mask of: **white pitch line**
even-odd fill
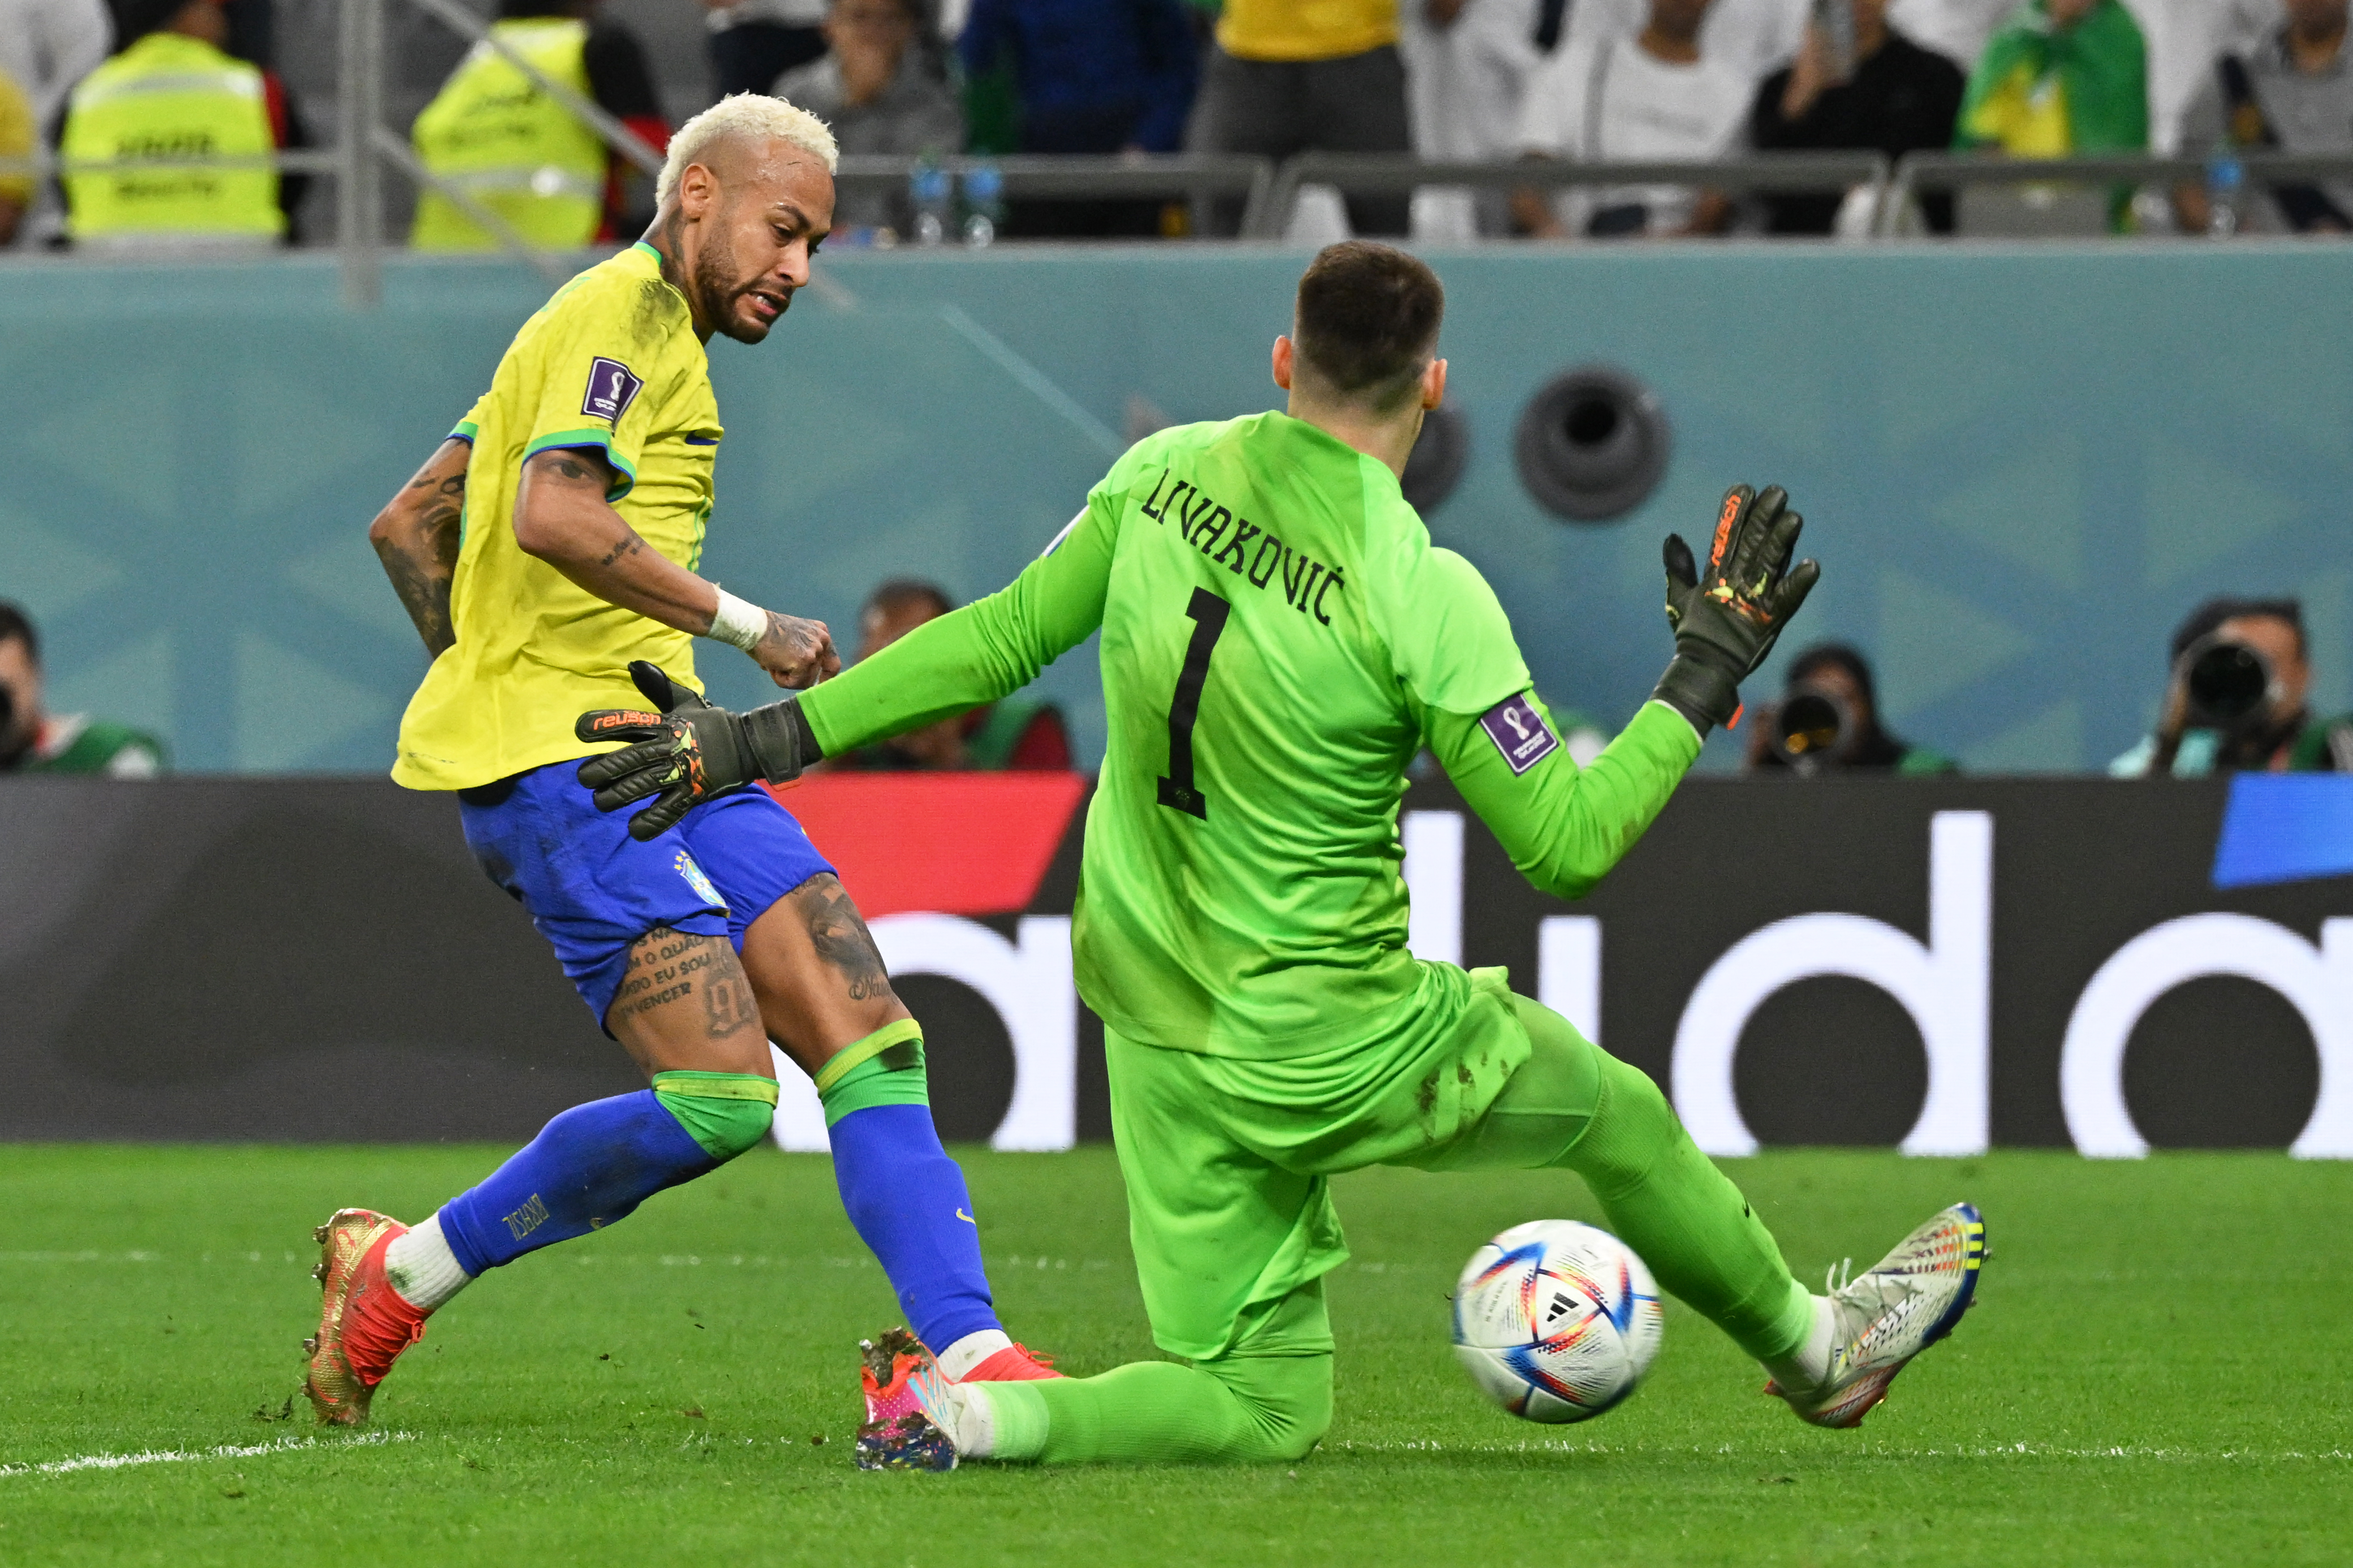
[[[35,1474],[57,1475],[86,1470],[110,1470],[137,1466],[209,1459],[249,1458],[300,1451],[371,1447],[414,1440],[416,1434],[376,1432],[326,1443],[315,1437],[286,1437],[257,1445],[224,1445],[203,1450],[149,1450],[130,1454],[100,1454],[33,1464],[0,1465],[0,1478]]]

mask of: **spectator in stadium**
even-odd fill
[[[1700,26],[1698,43],[1701,54],[1709,60],[1726,67],[1751,83],[1791,62],[1801,46],[1813,0],[1715,0]],[[1569,41],[1632,40],[1651,24],[1650,0],[1575,0],[1566,5],[1565,37]],[[2005,5],[2014,5],[2018,0],[2001,0]]]
[[[1305,152],[1407,154],[1411,151],[1404,68],[1398,49],[1399,5],[1422,0],[1227,0],[1218,18],[1187,137],[1192,151],[1285,159]],[[1357,234],[1403,235],[1408,232],[1409,204],[1406,197],[1349,196],[1346,202],[1347,221]],[[1220,202],[1208,227],[1229,234],[1239,226],[1240,204]]]
[[[1060,710],[1050,702],[1006,699],[821,764],[827,769],[871,771],[1067,771],[1073,765],[1071,744]],[[916,627],[956,607],[943,589],[917,579],[893,579],[876,588],[860,612],[859,661],[871,657]]]
[[[975,0],[958,43],[965,69],[973,79],[1008,66],[1018,110],[1017,151],[1028,154],[1165,153],[1179,150],[1198,74],[1198,49],[1192,20],[1180,0]],[[1151,235],[1160,232],[1160,205],[1153,201],[1016,202],[1005,232],[1018,236]]]
[[[565,250],[642,231],[652,216],[649,191],[632,198],[629,164],[609,152],[600,134],[496,51],[480,47],[470,51],[413,124],[412,138],[423,165],[505,221],[527,244]],[[547,77],[590,100],[659,153],[667,149],[670,129],[659,106],[643,47],[629,30],[597,16],[598,0],[502,0],[491,33]],[[495,250],[500,240],[474,222],[458,204],[429,188],[420,193],[411,235],[413,247],[438,251]]]
[[[28,158],[36,150],[35,124],[29,102],[16,82],[4,71],[0,71],[0,158]],[[0,175],[0,247],[12,243],[34,197],[37,184],[31,175]]]
[[[2151,150],[2169,153],[2177,148],[2183,110],[2205,80],[2218,55],[2252,49],[2281,20],[2281,0],[2123,0],[2144,36],[2147,63]],[[1889,0],[1889,24],[1916,44],[1966,65],[1978,59],[1997,26],[2017,11],[2019,0]]]
[[[122,48],[72,87],[58,132],[58,151],[69,159],[112,160],[133,149],[175,150],[196,144],[227,156],[264,154],[307,142],[293,105],[275,74],[226,53],[229,22],[218,0],[121,0],[115,14]],[[78,246],[259,247],[294,237],[291,216],[305,183],[267,168],[71,174],[61,181],[68,214],[66,235]]]
[[[961,105],[921,41],[926,16],[919,0],[832,0],[823,26],[830,53],[776,79],[773,91],[828,122],[844,155],[953,155],[963,148],[964,124]],[[833,220],[836,232],[863,227],[911,234],[913,214],[906,191],[846,187],[839,190]]]
[[[1526,0],[1403,0],[1400,50],[1406,65],[1415,152],[1425,160],[1498,162],[1514,157],[1521,105],[1528,82],[1543,61],[1540,12]],[[1414,232],[1424,240],[1458,241],[1511,232],[1506,192],[1426,187],[1414,197]]]
[[[2221,771],[2353,772],[2353,714],[2316,721],[2308,705],[2311,678],[2302,605],[2294,598],[2257,599],[2217,597],[2200,605],[2177,627],[2170,641],[2170,672],[2158,727],[2153,733],[2109,764],[2112,775],[2195,777]]]
[[[1732,155],[1741,147],[1743,118],[1753,93],[1753,79],[1702,54],[1699,38],[1710,0],[1651,0],[1649,24],[1632,40],[1572,34],[1530,83],[1523,107],[1517,139],[1524,155],[1594,162],[1615,160],[1705,161]],[[1732,217],[1732,205],[1721,193],[1671,186],[1567,189],[1549,200],[1532,189],[1514,194],[1514,217],[1526,232],[1547,238],[1577,234],[1595,238],[1721,234]]]
[[[1955,138],[1957,148],[1997,151],[2021,159],[2146,151],[2150,125],[2146,47],[2139,26],[2119,0],[2030,0],[1996,31],[1969,74]],[[2126,185],[2111,193],[2109,225],[2119,231],[2129,226],[2131,189]]]
[[[823,0],[703,0],[709,31],[709,49],[717,91],[722,97],[743,92],[765,92],[780,76],[821,58],[827,47],[821,26],[826,7]]]
[[[13,79],[28,100],[35,125],[47,129],[58,119],[71,88],[107,58],[113,31],[105,0],[0,0],[0,71]]]
[[[2249,54],[2221,57],[2184,117],[2180,151],[2186,156],[2207,158],[2230,151],[2332,153],[2353,152],[2353,72],[2347,61],[2348,0],[2287,0],[2287,20]],[[2229,227],[2340,234],[2353,229],[2353,184],[2277,184],[2244,197]],[[2184,184],[2173,194],[2177,216],[2186,230],[2201,234],[2215,229],[2213,205],[2204,186]]]
[[[153,777],[163,770],[166,753],[161,742],[128,727],[79,715],[52,715],[45,710],[43,675],[37,628],[20,606],[0,600],[0,773],[100,774],[126,778]]]
[[[1876,150],[1894,160],[1909,152],[1949,147],[1964,87],[1963,72],[1950,59],[1919,47],[1889,25],[1887,0],[1829,0],[1851,10],[1848,58],[1840,58],[1840,42],[1819,19],[1809,25],[1805,41],[1792,65],[1764,79],[1749,112],[1749,142],[1758,151]],[[1767,195],[1767,230],[1776,234],[1831,234],[1837,224],[1843,198],[1831,193]],[[1933,191],[1923,198],[1924,216],[1934,232],[1949,233],[1953,226],[1951,194]]]
[[[1957,763],[1944,754],[1894,737],[1879,722],[1873,673],[1862,653],[1848,645],[1822,642],[1797,655],[1787,669],[1783,699],[1751,717],[1745,766],[1753,773],[1795,771],[1807,776],[1835,770],[1879,771],[1905,777],[1957,773]]]

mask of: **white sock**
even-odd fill
[[[1831,1303],[1826,1297],[1813,1296],[1813,1325],[1806,1340],[1789,1355],[1763,1363],[1776,1383],[1787,1390],[1801,1391],[1818,1387],[1828,1378],[1832,1341],[1833,1319]]]
[[[942,1371],[951,1381],[959,1382],[981,1363],[1012,1344],[1008,1336],[1000,1330],[986,1330],[967,1334],[934,1355]]]
[[[961,1458],[986,1458],[993,1452],[997,1429],[987,1384],[956,1384],[950,1392],[947,1413],[951,1422],[950,1436]]]
[[[470,1277],[463,1271],[443,1236],[438,1214],[390,1242],[385,1253],[386,1279],[400,1297],[427,1314],[435,1310],[470,1282]]]

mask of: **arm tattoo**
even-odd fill
[[[438,479],[429,472],[418,474],[405,489],[412,492],[430,491],[454,503],[462,503],[467,481],[467,472],[461,468],[456,475]]]
[[[380,550],[380,558],[390,581],[431,657],[437,657],[455,644],[450,605],[452,576],[433,562],[420,560],[414,554],[389,544]]]
[[[434,503],[418,521],[419,542],[408,542],[386,540],[376,544],[380,562],[430,656],[436,657],[455,644],[450,602],[458,545],[459,503],[446,500]],[[463,475],[440,486],[446,494],[452,483],[462,497]]]
[[[632,531],[613,546],[611,550],[598,560],[596,564],[601,567],[610,567],[623,557],[638,553],[645,547],[642,539]]]
[[[802,904],[811,942],[818,957],[842,973],[850,1000],[864,1000],[891,994],[889,981],[881,955],[852,900],[835,878],[821,875],[809,884]]]
[[[575,481],[592,480],[601,481],[602,478],[590,466],[567,453],[554,456],[550,465],[562,477]]]

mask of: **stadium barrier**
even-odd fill
[[[1607,884],[1576,906],[1533,892],[1447,785],[1414,784],[1401,822],[1414,949],[1423,956],[1494,966],[1665,1085],[1703,1147],[1725,1155],[1787,1143],[1885,1144],[1925,1154],[1968,1154],[1998,1143],[2133,1156],[2153,1146],[2285,1146],[2305,1156],[2353,1157],[2353,780],[2252,778],[2225,783],[1694,780]],[[565,1106],[634,1086],[622,1052],[600,1037],[524,917],[470,863],[450,800],[367,782],[19,780],[0,788],[0,975],[12,1005],[0,1039],[0,1139],[520,1140]],[[1037,1150],[1108,1135],[1100,1027],[1071,988],[1070,932],[1087,783],[1077,775],[845,776],[811,780],[786,795],[862,905],[908,1003],[926,1023],[938,1115],[946,1135]],[[804,1078],[786,1067],[778,1142],[821,1148],[823,1126]]]
[[[1288,229],[1303,188],[1321,184],[1345,195],[1406,195],[1428,188],[1465,187],[1482,190],[1552,189],[1664,184],[1706,187],[1741,195],[1758,191],[1840,192],[1861,185],[1876,195],[1888,188],[1892,165],[1876,152],[1762,153],[1707,161],[1643,160],[1578,162],[1536,159],[1488,162],[1428,161],[1407,155],[1306,153],[1284,162],[1255,227],[1245,226],[1246,237],[1280,240]]]
[[[845,157],[836,177],[845,188],[902,189],[920,169],[935,166],[958,180],[984,165],[997,173],[1003,195],[1020,200],[1187,200],[1198,207],[1219,196],[1242,198],[1238,234],[1241,239],[1280,243],[1290,233],[1303,191],[1319,187],[1341,195],[1677,184],[1746,195],[1767,192],[1852,192],[1863,196],[1861,225],[1843,237],[1882,242],[1919,237],[1917,193],[1998,186],[2040,195],[2203,183],[2211,170],[2207,161],[2147,154],[2021,160],[1971,153],[1914,153],[1894,162],[1867,151],[1756,153],[1705,161],[1424,160],[1409,154],[1304,153],[1282,162],[1239,155]],[[659,175],[662,156],[607,111],[540,69],[453,0],[343,0],[341,15],[337,145],[266,154],[66,160],[47,153],[0,158],[0,175],[119,172],[148,167],[233,169],[260,165],[332,178],[337,193],[336,250],[346,305],[371,309],[383,300],[385,166],[447,198],[497,241],[500,250],[557,286],[579,270],[588,255],[535,247],[500,215],[422,164],[406,137],[383,123],[383,6],[407,3],[473,43],[494,49],[575,113],[622,160],[648,176]],[[2247,191],[2283,182],[2353,179],[2353,154],[2259,153],[2232,158]],[[2004,237],[2083,237],[2076,228],[2001,230]]]

